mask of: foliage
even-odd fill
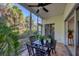
[[[22,31],[22,29],[26,28],[24,26],[25,25],[25,21],[24,20],[25,20],[21,10],[18,7],[14,6],[9,7],[10,5],[9,6],[7,5],[4,8],[2,8],[2,10],[0,10],[0,12],[3,12],[1,13],[3,15],[0,17],[0,21],[1,23],[0,23],[0,55],[18,55],[19,52],[18,51],[19,50],[19,46],[21,43],[18,42],[18,40],[19,38],[18,37],[19,32],[21,32]],[[23,27],[21,30],[20,27]],[[18,32],[18,31],[20,31]],[[22,26],[23,25],[23,26]]]
[[[13,5],[14,6],[10,7],[7,5],[7,7],[3,8],[2,13],[3,16],[2,17],[6,19],[3,19],[7,21],[3,23],[7,23],[8,26],[13,26],[18,28],[19,33],[23,31],[25,28],[25,21],[22,11],[17,7]],[[21,29],[21,27],[22,27],[22,28]]]
[[[18,39],[18,32],[13,32],[13,28],[6,26],[6,24],[0,23],[0,55],[18,55],[19,44]]]

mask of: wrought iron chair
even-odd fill
[[[31,45],[36,39],[35,36],[31,36],[29,37]]]
[[[55,52],[56,54],[56,40],[53,40],[52,44],[51,42],[51,47],[52,53]]]
[[[53,54],[54,51],[56,54],[56,40],[55,40],[49,35],[50,40],[51,38],[51,43],[48,43],[48,40],[47,43],[46,43],[49,48],[48,49],[48,55],[50,55],[51,50]]]

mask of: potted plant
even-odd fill
[[[43,45],[46,43],[47,37],[43,35],[39,35],[41,36],[39,37],[42,44]]]
[[[44,45],[44,36],[40,35],[39,38],[41,42],[42,45]]]

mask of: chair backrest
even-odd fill
[[[56,47],[56,40],[54,40],[52,45],[55,50]]]
[[[31,43],[35,41],[36,40],[35,36],[30,36],[29,38]]]
[[[56,40],[54,40],[54,45],[56,48]]]

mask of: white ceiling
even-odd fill
[[[66,3],[54,3],[50,4],[44,7],[47,9],[48,9],[49,12],[45,12],[41,7],[40,10],[38,14],[43,18],[46,19],[54,16],[58,16],[63,14],[64,12],[64,8],[65,10]],[[29,7],[29,9],[32,9],[35,13],[38,8],[39,7]],[[27,3],[29,4],[25,4],[28,5],[37,5],[37,3]]]

